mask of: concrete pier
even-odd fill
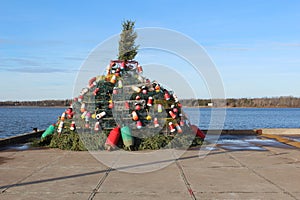
[[[36,148],[24,150],[18,150],[11,148],[0,151],[0,199],[6,200],[25,199],[81,199],[114,199],[118,200],[123,199],[137,200],[146,199],[176,199],[180,200],[199,199],[281,199],[300,199],[300,154],[298,146],[284,145],[271,146],[269,141],[279,139],[271,136],[273,132],[258,131],[261,135],[257,137],[260,141],[252,140],[264,150],[248,150],[252,148],[244,148],[244,143],[236,144],[241,146],[227,150],[220,145],[216,147],[212,145],[202,146],[202,149],[196,148],[189,149],[177,159],[166,159],[170,164],[161,169],[145,173],[132,173],[124,172],[118,167],[112,168],[105,165],[94,157],[90,152],[63,151],[58,149]],[[127,169],[131,171],[139,168],[129,161],[122,169]],[[146,162],[141,165],[154,168],[160,162]],[[112,159],[116,152],[106,152],[106,159]],[[225,138],[231,138],[225,134]],[[239,138],[236,134],[233,138]],[[232,141],[229,145],[235,145]],[[299,131],[291,131],[295,133]]]
[[[197,149],[189,150],[167,167],[153,172],[136,174],[121,172],[117,169],[112,169],[104,165],[93,157],[89,152],[76,152],[53,149],[44,149],[19,151],[11,150],[0,151],[0,199],[7,200],[24,199],[96,199],[134,199],[138,200],[145,199],[217,199],[300,199],[300,170],[299,166],[300,158],[299,149],[289,149],[266,147],[268,151],[228,151],[220,149],[208,152]],[[133,167],[129,163],[128,168]]]

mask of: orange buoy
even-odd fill
[[[132,114],[132,118],[135,122],[136,121],[139,119],[137,114],[136,111],[133,111]]]
[[[60,119],[62,120],[60,121],[64,121],[65,120],[65,116],[66,114],[67,113],[63,112]]]
[[[80,110],[82,113],[86,111],[86,107],[84,102],[83,104],[82,102]]]
[[[116,83],[116,75],[113,75],[110,80],[111,83],[114,84]]]

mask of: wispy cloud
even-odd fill
[[[10,39],[0,38],[0,44],[12,45],[25,46],[32,46],[34,47],[39,46],[37,47],[44,46],[48,46],[46,47],[52,46],[56,46],[54,47],[65,45],[69,45],[69,43],[63,40],[16,40]]]
[[[16,67],[12,68],[8,67],[1,67],[0,69],[3,71],[17,72],[22,73],[68,73],[72,72],[72,70],[56,68],[42,67]]]
[[[72,60],[78,61],[82,61],[86,58],[79,57],[75,57],[68,56],[64,57],[65,60],[69,60],[74,61]]]
[[[244,44],[226,43],[220,43],[222,44],[209,45],[205,45],[206,48],[211,49],[217,50],[232,51],[249,51],[254,49],[254,48],[248,45]]]
[[[284,47],[300,47],[300,43],[299,42],[291,43],[281,43],[275,42],[274,45]]]
[[[19,65],[32,66],[40,66],[40,63],[32,59],[22,58],[4,58],[6,59],[1,59],[2,62],[11,63]]]

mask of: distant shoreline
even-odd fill
[[[180,102],[184,107],[191,108],[198,108],[196,107],[203,108],[300,108],[300,97],[285,96],[283,97],[276,97],[254,98],[237,98],[217,99],[181,99]],[[58,108],[63,107],[67,107],[73,102],[69,98],[64,100],[51,100],[29,101],[0,101],[0,107],[56,107]]]

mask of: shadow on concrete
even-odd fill
[[[191,156],[188,156],[182,157],[178,159],[169,159],[161,161],[151,162],[135,165],[126,166],[112,169],[110,168],[104,169],[106,170],[101,170],[90,172],[78,174],[71,175],[58,177],[51,178],[33,181],[20,183],[6,185],[0,186],[1,191],[2,189],[1,193],[5,192],[6,190],[10,188],[24,186],[28,185],[37,184],[48,182],[57,181],[62,180],[75,178],[105,173],[109,171],[115,171],[122,170],[139,167],[145,166],[158,164],[180,160],[186,160],[190,159],[199,158],[199,155],[195,155]],[[215,152],[207,154],[207,155],[211,155],[220,154],[231,152],[232,151],[217,151],[219,152]]]

